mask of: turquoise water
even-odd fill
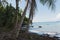
[[[35,27],[30,27],[29,31],[38,33],[43,32],[47,32],[56,33],[60,33],[60,22],[34,22],[32,25]],[[40,29],[39,26],[42,26]]]

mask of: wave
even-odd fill
[[[37,31],[33,30],[29,30],[29,32],[36,33],[40,35],[45,35],[43,36],[49,35],[51,37],[55,37],[53,36],[58,37],[60,38],[60,33],[54,32],[53,32],[45,31],[47,32],[43,31],[40,32],[36,30]]]

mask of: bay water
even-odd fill
[[[56,33],[60,34],[60,21],[56,21],[58,22],[35,22],[31,25],[34,27],[30,27],[29,30],[31,32],[37,33],[40,34],[47,33],[54,34],[58,34]],[[39,27],[40,26],[42,27]]]

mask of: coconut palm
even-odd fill
[[[16,23],[15,21],[16,25],[15,23],[15,28],[13,29],[11,37],[15,39],[18,38],[18,37],[20,30],[21,27],[25,17],[28,6],[29,0],[26,0],[26,6],[21,17],[19,25],[18,22],[18,4],[19,0],[16,0],[16,16],[15,14],[16,18]]]
[[[27,26],[27,28],[26,32],[28,32],[29,26],[30,23],[31,25],[33,17],[36,6],[36,0],[31,0],[30,4],[30,8],[29,19]]]
[[[19,0],[16,0],[16,22],[14,30],[12,32],[12,36],[10,37],[17,38],[18,37],[20,30],[21,27],[25,17],[28,6],[29,1],[27,0],[26,1],[26,6],[23,13],[21,17],[20,23],[18,25],[18,4]]]
[[[33,18],[36,6],[36,0],[26,0],[26,5],[24,10],[22,14],[20,22],[18,26],[17,25],[15,30],[16,34],[16,37],[18,37],[20,29],[23,23],[24,17],[25,17],[28,6],[30,6],[29,9],[30,7],[29,19],[28,26],[27,26],[29,29],[29,24],[32,23]],[[54,4],[55,0],[40,0],[40,1],[44,6],[44,4],[48,4],[48,6],[54,8]],[[18,7],[17,8],[18,4],[17,4],[16,5],[16,10]],[[16,0],[16,3],[17,3],[19,2]],[[16,13],[17,15],[17,12]],[[17,21],[17,20],[16,19],[16,21]],[[16,24],[17,24],[17,23],[16,22]]]
[[[17,36],[18,24],[18,17],[19,7],[18,6],[19,0],[15,0],[16,2],[16,9],[14,18],[15,20],[15,25],[14,23],[15,26],[13,30],[12,31],[11,37],[14,38],[18,37]]]
[[[19,26],[18,25],[18,9],[19,11],[18,6],[19,0],[16,0],[16,22],[15,27]]]
[[[36,7],[36,0],[31,0],[30,9],[29,18],[28,25],[27,29],[29,28],[29,24],[31,24],[33,19],[34,14]],[[50,6],[53,10],[55,6],[54,2],[55,4],[55,0],[40,0],[40,3],[44,4],[42,5],[47,4],[49,8]],[[29,30],[27,30],[27,31],[28,31]]]
[[[19,34],[19,32],[23,22],[24,18],[25,17],[28,6],[29,4],[30,6],[30,12],[29,17],[28,28],[31,21],[32,23],[34,12],[35,12],[36,4],[36,0],[26,0],[27,4],[26,2],[26,6],[23,12],[19,25],[17,33],[18,34],[17,37]],[[55,0],[40,0],[40,1],[43,5],[46,4],[50,7],[53,8],[54,8],[54,4]]]
[[[26,6],[21,17],[21,19],[17,29],[18,30],[17,33],[17,37],[18,37],[20,30],[21,27],[23,23],[26,13],[28,6],[29,0],[26,0]]]

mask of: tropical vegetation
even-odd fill
[[[20,30],[21,30],[23,24],[24,24],[28,25],[26,26],[27,28],[26,32],[28,32],[29,26],[31,23],[32,25],[32,21],[37,7],[37,3],[36,2],[37,0],[25,0],[26,1],[26,5],[24,11],[20,9],[19,8],[18,4],[19,6],[19,1],[21,0],[15,0],[16,2],[16,8],[15,8],[10,4],[8,4],[7,0],[0,0],[0,27],[5,29],[6,28],[9,30],[13,29],[12,30],[12,35],[11,33],[12,36],[10,37],[14,38],[18,38],[19,34],[20,34]],[[47,4],[49,8],[50,7],[53,9],[55,5],[54,2],[55,4],[55,0],[39,0],[38,1],[40,1],[40,3],[44,4],[42,5]],[[26,13],[28,9],[29,7],[29,17],[27,19],[26,14]],[[22,13],[22,14],[21,15],[21,13]]]

